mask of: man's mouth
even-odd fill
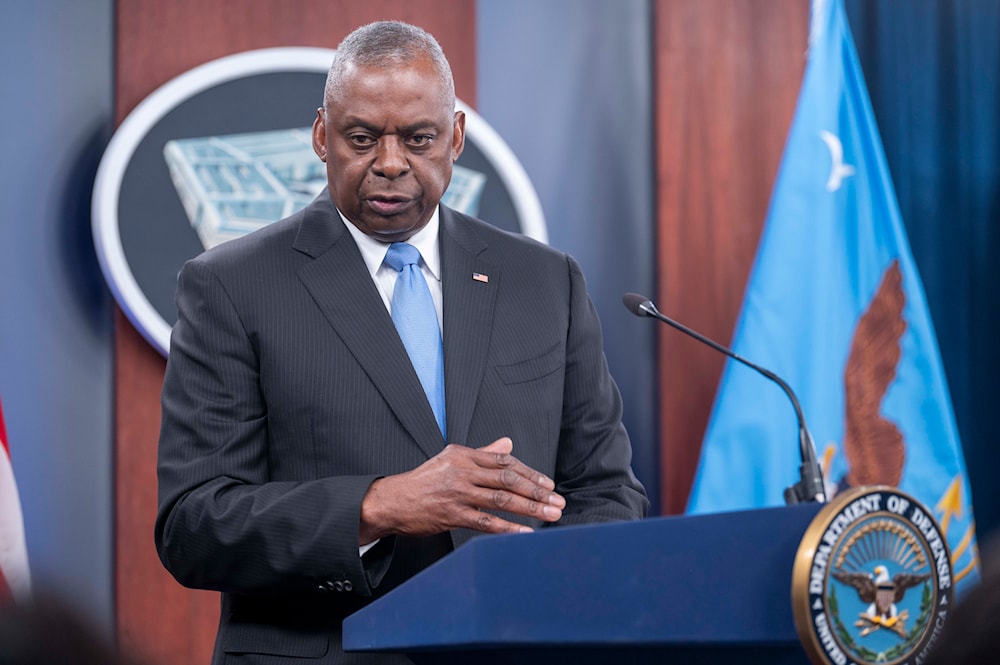
[[[388,216],[398,214],[408,208],[413,203],[412,199],[400,197],[370,197],[366,200],[370,208],[379,215]]]

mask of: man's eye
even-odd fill
[[[419,147],[428,145],[431,141],[433,137],[428,134],[423,135],[414,135],[409,138],[408,142],[415,147]]]
[[[373,137],[365,135],[358,134],[354,135],[350,135],[349,139],[353,145],[360,147],[368,147],[375,144],[375,140]]]

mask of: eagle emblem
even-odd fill
[[[895,259],[886,270],[870,305],[858,322],[845,370],[846,425],[843,446],[849,469],[840,488],[876,485],[898,486],[902,475],[906,450],[904,438],[898,427],[879,413],[890,384],[895,380],[897,367],[901,356],[900,340],[906,328],[903,312],[906,301],[899,262]]]
[[[867,609],[860,614],[855,626],[862,629],[859,634],[863,637],[881,628],[891,630],[901,637],[906,637],[905,621],[909,618],[908,610],[898,611],[896,603],[902,601],[907,590],[929,579],[930,573],[922,574],[898,573],[891,579],[886,566],[879,565],[874,568],[873,575],[839,570],[831,573],[834,579],[855,589],[862,602],[869,603]]]

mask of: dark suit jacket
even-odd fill
[[[378,477],[410,470],[442,450],[444,443],[418,379],[356,245],[325,192],[303,211],[246,237],[219,246],[186,263],[178,279],[178,309],[162,396],[163,413],[158,466],[159,490],[156,543],[163,564],[183,585],[224,591],[214,663],[409,662],[402,658],[343,654],[340,633],[342,619],[474,535],[461,531],[425,539],[387,537],[361,559],[358,552],[359,506],[370,484]],[[517,458],[554,479],[567,504],[561,524],[641,518],[649,503],[630,469],[630,445],[622,424],[620,395],[607,370],[599,324],[578,265],[566,255],[518,235],[508,233],[441,206],[441,239],[447,428],[450,441],[476,447],[510,435]]]

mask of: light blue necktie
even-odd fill
[[[445,436],[445,401],[443,347],[435,306],[423,274],[418,265],[421,257],[418,249],[406,243],[392,243],[389,248],[384,259],[386,264],[399,272],[392,298],[391,316],[429,401],[443,436]]]

